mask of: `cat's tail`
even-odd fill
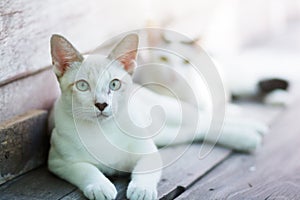
[[[272,78],[270,79],[264,79],[259,81],[258,83],[258,87],[261,93],[266,94],[270,93],[276,90],[282,90],[287,91],[289,87],[289,81],[284,79],[278,78]]]
[[[263,101],[264,103],[272,105],[287,105],[291,102],[291,98],[289,92],[290,83],[287,79],[275,77],[272,77],[268,78],[264,78],[253,82],[247,86],[248,88],[244,90],[231,90],[233,99],[237,99],[245,97],[255,97]]]

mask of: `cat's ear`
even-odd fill
[[[52,62],[55,68],[54,67],[55,74],[59,77],[61,77],[72,63],[77,62],[82,62],[83,60],[83,56],[74,48],[72,44],[63,37],[59,35],[52,35],[50,43],[51,45],[51,50]]]
[[[126,36],[115,46],[115,47],[111,52],[108,57],[108,58],[113,60],[115,59],[119,61],[123,65],[125,70],[130,74],[132,74],[136,65],[137,47],[138,49],[139,38],[137,34],[130,34]]]

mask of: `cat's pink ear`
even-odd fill
[[[137,34],[129,34],[122,39],[111,52],[108,57],[109,58],[113,60],[118,60],[123,66],[126,71],[130,74],[132,74],[136,65],[136,60],[139,38]]]
[[[63,37],[59,35],[52,35],[50,43],[51,43],[51,50],[52,62],[55,68],[54,69],[55,72],[58,77],[61,77],[70,66],[72,63],[77,62],[82,62],[83,58],[81,54],[74,48],[72,44]]]

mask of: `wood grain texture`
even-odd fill
[[[0,66],[0,85],[15,79],[19,77],[23,77],[35,71],[51,65],[49,46],[50,36],[55,33],[62,34],[71,41],[80,51],[84,52],[93,49],[115,34],[135,28],[143,26],[146,15],[142,10],[137,8],[142,6],[142,2],[135,0],[131,2],[134,6],[128,6],[128,2],[115,0],[109,1],[104,1],[92,0],[88,1],[80,0],[67,0],[63,1],[57,0],[36,0],[28,1],[16,0],[12,1],[8,0],[0,0],[0,53],[1,57]]]
[[[224,160],[228,156],[230,155],[231,151],[227,149],[219,147],[215,147],[204,159],[199,159],[201,144],[194,144],[185,152],[180,156],[171,164],[163,169],[163,173],[161,181],[158,185],[158,189],[159,197],[163,199],[172,199],[184,190],[205,174],[215,166]],[[178,147],[166,148],[161,152],[163,160],[168,160],[175,157],[185,150],[183,145]]]
[[[15,200],[19,199],[30,200],[32,199],[37,200],[52,200],[56,199],[65,200],[86,200],[82,192],[73,185],[57,177],[48,171],[47,167],[44,166],[40,168],[33,170],[26,174],[16,178],[8,182],[0,187],[0,200],[5,200],[10,199]],[[125,178],[115,178],[110,178],[115,185],[118,191],[127,186],[129,180]],[[125,199],[119,195],[118,195],[118,199]]]
[[[266,136],[263,147],[256,153],[252,155],[238,154],[234,154],[206,176],[177,198],[178,199],[203,199],[207,200],[216,199],[300,199],[300,164],[298,156],[300,153],[300,126],[297,119],[300,117],[300,104],[294,104],[272,123],[270,134]]]
[[[46,134],[47,122],[47,112],[42,110],[34,110],[13,118],[10,120],[0,124],[0,180],[0,184],[6,182],[6,181],[37,167],[44,163],[45,161],[48,149],[48,138]]]
[[[56,177],[49,172],[48,172],[46,167],[42,167],[42,168],[32,171],[5,184],[0,187],[0,200],[47,200],[47,199],[52,200],[60,199],[60,198],[76,189],[74,186]]]
[[[129,178],[122,178],[118,177],[120,178],[114,178],[110,180],[114,183],[114,184],[118,192],[118,194],[116,200],[124,200],[126,196],[126,190],[129,180]],[[73,191],[62,197],[61,200],[85,200],[87,199],[79,189],[77,189]]]
[[[0,123],[5,121],[17,115],[19,115],[33,109],[41,109],[48,110],[52,107],[53,103],[59,94],[59,89],[57,81],[55,76],[51,69],[41,72],[29,77],[22,79],[13,82],[0,87]]]

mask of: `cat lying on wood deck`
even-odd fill
[[[137,34],[128,34],[114,48],[109,55],[96,54],[84,56],[77,51],[66,39],[58,35],[53,35],[51,39],[51,53],[55,72],[61,88],[61,95],[54,106],[54,126],[51,137],[51,145],[48,162],[49,170],[55,174],[80,188],[88,199],[115,199],[118,191],[106,176],[118,174],[119,175],[131,173],[131,179],[127,191],[127,198],[131,200],[152,200],[157,199],[157,184],[160,178],[163,165],[157,146],[162,146],[203,140],[210,125],[209,114],[193,105],[183,102],[178,103],[176,99],[155,93],[134,83],[132,79],[132,75],[136,66],[136,60],[139,38]],[[233,118],[226,118],[217,142],[222,145],[241,151],[250,151],[255,149],[261,144],[262,136],[268,129],[262,124],[252,120]],[[214,142],[215,138],[208,135],[206,139]],[[154,105],[159,105],[163,108],[163,112],[159,109],[155,109]]]

